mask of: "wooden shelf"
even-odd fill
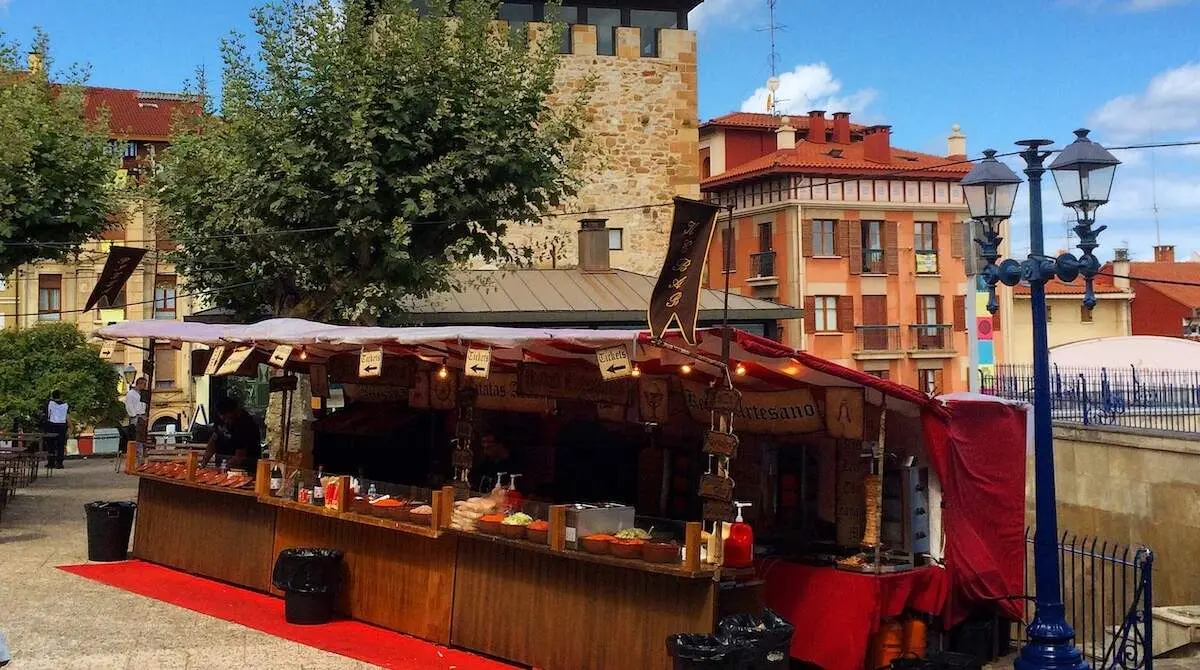
[[[255,492],[251,489],[240,489],[208,485],[167,477],[145,473],[133,472],[134,476],[161,482],[178,485],[184,487],[213,492],[223,493],[246,497],[256,497]]]
[[[453,529],[444,532],[479,541],[494,543],[532,552],[585,562],[671,576],[686,579],[704,579],[717,580],[720,576],[718,569],[707,565],[696,571],[687,570],[681,561],[678,565],[672,564],[657,564],[635,559],[625,559],[611,556],[592,554],[579,550],[566,549],[562,551],[553,550],[548,546],[525,541],[461,530]]]
[[[261,503],[287,509],[315,514],[338,519],[344,521],[383,528],[424,537],[433,538],[439,537],[440,533],[432,528],[410,523],[397,521],[353,512],[340,512],[329,508],[316,506],[285,499],[260,496],[258,499]]]

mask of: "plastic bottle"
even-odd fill
[[[751,567],[753,563],[753,552],[754,542],[753,531],[750,525],[743,520],[742,508],[752,505],[747,502],[735,502],[734,504],[738,509],[736,521],[729,528],[729,533],[724,543],[724,563],[725,567],[738,568]]]
[[[367,496],[368,501],[374,501],[378,496],[377,488],[374,482],[369,484]]]

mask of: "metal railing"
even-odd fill
[[[862,274],[886,274],[885,253],[883,249],[863,249],[862,254]]]
[[[856,351],[875,352],[892,352],[901,350],[900,325],[862,325],[855,327],[856,340],[855,347]]]
[[[1152,607],[1153,552],[1145,547],[1127,545],[1063,532],[1058,543],[1058,556],[1065,616],[1074,630],[1076,645],[1097,670],[1153,670],[1152,631],[1153,624]],[[1035,590],[1033,579],[1034,530],[1027,527],[1025,593],[1031,597]],[[1031,598],[1025,601],[1025,622],[1032,621],[1034,606]],[[1014,639],[1023,643],[1026,639],[1025,625],[1017,624]]]
[[[750,254],[751,270],[751,277],[776,277],[775,266],[776,252],[772,251],[760,252]]]
[[[1200,371],[1127,368],[1072,368],[1052,366],[1050,384],[1052,415],[1055,420],[1081,423],[1085,425],[1106,425],[1190,433],[1200,433]],[[981,374],[981,389],[985,393],[1011,399],[1033,402],[1033,382],[1032,367],[1027,365],[999,365],[993,375]]]
[[[944,324],[923,324],[919,325],[909,325],[910,337],[909,348],[918,351],[946,351],[954,349],[952,337],[952,326]]]

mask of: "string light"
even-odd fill
[[[443,363],[437,373],[438,379],[443,380],[447,379],[449,375],[449,372],[444,362]]]
[[[744,376],[747,372],[746,368],[743,364],[739,363],[735,369],[735,374],[738,376]]]
[[[635,377],[640,377],[641,375],[641,371],[639,366],[635,365],[634,366],[632,372],[632,376]]]
[[[682,374],[687,375],[692,372],[692,366],[686,363],[681,366],[680,370]]]
[[[300,349],[299,358],[302,361],[307,360],[308,357],[306,349],[302,346]]]

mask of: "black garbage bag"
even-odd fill
[[[335,593],[340,582],[343,552],[337,549],[323,548],[293,548],[280,551],[273,569],[272,582],[275,587],[286,592],[308,594]]]
[[[766,670],[787,669],[790,664],[790,644],[795,630],[794,626],[769,609],[765,609],[762,618],[747,614],[730,615],[723,618],[719,625],[719,632],[724,638],[741,641],[751,648],[748,670]]]
[[[718,636],[699,634],[674,634],[667,637],[667,651],[673,662],[673,670],[746,670],[748,658],[751,651],[747,644],[738,640],[729,640]]]
[[[104,562],[120,561],[128,559],[128,547],[137,505],[131,501],[96,501],[84,504],[87,529],[88,561]]]

